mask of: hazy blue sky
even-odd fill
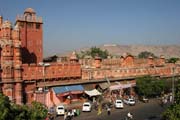
[[[14,23],[17,14],[23,14],[24,10],[29,7],[33,8],[36,12],[38,17],[42,15],[44,23],[44,48],[45,56],[63,52],[69,50],[73,50],[79,48],[90,46],[94,46],[111,43],[122,44],[180,44],[180,0],[0,0],[0,14],[3,15],[4,19],[9,19]]]

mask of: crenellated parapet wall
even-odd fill
[[[47,66],[45,69],[45,79],[55,79],[72,78],[81,78],[81,69],[80,64],[76,63],[68,63],[64,64],[60,63],[50,63],[50,66]],[[23,76],[23,80],[42,80],[44,76],[43,75],[43,67],[39,65],[35,64],[24,64],[22,65],[23,73],[22,71]]]
[[[180,74],[180,68],[179,66],[175,67],[171,66],[166,66],[162,67],[142,67],[126,68],[109,68],[93,69],[82,69],[82,79],[87,80],[93,80],[107,78],[111,79],[112,78],[118,78],[135,77],[147,75],[158,76],[173,76],[173,74],[175,74],[177,75]],[[174,69],[174,73],[173,73],[173,69]]]
[[[125,67],[126,68],[143,67],[148,67],[152,66],[150,67],[157,66],[163,66],[167,63],[165,63],[165,58],[161,56],[158,58],[154,58],[150,57],[146,59],[140,59],[135,57],[131,55],[126,55],[128,56],[122,56],[119,58],[99,59],[101,58],[97,59],[98,58],[92,59],[93,58],[89,59],[82,59],[81,58],[80,63],[83,69],[84,68],[117,68],[121,67],[121,68]]]
[[[133,77],[145,75],[166,75],[166,76],[170,75],[171,67],[173,66],[169,65],[171,64],[165,63],[165,59],[162,55],[160,58],[156,58],[150,57],[146,59],[140,59],[135,57],[131,55],[127,55],[119,58],[105,59],[89,59],[81,60],[82,66],[82,79],[101,79],[107,77],[111,78],[128,77]]]

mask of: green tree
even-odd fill
[[[177,86],[174,88],[176,88],[175,93],[175,100],[176,102],[170,106],[164,111],[162,115],[165,120],[179,120],[180,116],[180,80],[178,80]]]
[[[19,105],[13,104],[15,105],[12,105],[13,112],[14,120],[30,120],[30,110],[28,106],[26,105]]]
[[[180,104],[180,80],[178,80],[178,82],[175,88],[175,99],[177,104]]]
[[[149,93],[152,93],[151,84],[150,85],[151,79],[150,81],[149,76],[144,76],[146,77],[141,77],[136,79],[136,86],[138,94],[142,96],[149,96]]]
[[[13,115],[14,116],[12,120],[44,120],[46,118],[47,114],[47,110],[44,105],[38,102],[32,102],[31,106],[23,105],[18,105],[14,104],[12,105]]]
[[[13,118],[12,115],[13,117],[12,113],[10,101],[8,97],[3,95],[4,94],[0,93],[0,120],[10,120]]]
[[[3,95],[3,94],[0,93],[0,120],[44,120],[46,118],[47,114],[48,111],[47,111],[46,107],[42,104],[38,102],[32,102],[31,106],[23,105],[18,105],[11,103],[8,97]]]
[[[138,54],[138,58],[147,58],[151,56],[155,58],[157,57],[152,53],[147,51],[144,51]]]
[[[98,56],[104,59],[107,58],[108,55],[108,51],[106,50],[104,51],[99,48],[95,47],[92,47],[90,50],[90,54],[94,59],[97,55]]]
[[[178,58],[173,57],[169,59],[168,58],[168,63],[175,63],[180,59]]]
[[[100,50],[102,49],[95,47],[91,47],[93,48],[89,48],[91,49],[86,51],[81,51],[77,56],[80,58],[84,58],[86,56],[92,56],[90,57],[95,58],[97,56],[101,57],[103,59],[107,58],[107,57],[109,54],[107,50]]]
[[[150,97],[154,96],[159,95],[164,91],[165,87],[165,80],[154,78],[156,77],[146,76],[142,76],[144,77],[140,77],[136,79],[136,85],[137,91],[140,96],[145,96]]]
[[[154,81],[151,81],[152,86],[153,90],[152,89],[153,93],[152,95],[160,95],[161,93],[165,91],[166,86],[165,82],[167,81],[164,79],[154,79]]]
[[[30,111],[30,120],[44,120],[46,118],[47,114],[48,111],[47,111],[46,107],[42,104],[38,102],[34,102],[36,101],[32,102],[31,108]]]
[[[164,111],[162,115],[164,120],[179,120],[180,116],[180,104],[174,104],[169,107],[168,108],[165,112]]]

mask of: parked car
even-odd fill
[[[139,100],[145,103],[148,103],[149,101],[149,99],[144,96],[140,96],[142,97],[139,97]]]
[[[119,99],[120,100],[115,100],[115,108],[123,108],[124,107],[123,102],[123,101]]]
[[[85,102],[84,104],[83,102],[82,111],[85,112],[90,112],[91,111],[91,107],[92,107],[90,102]]]
[[[60,105],[56,107],[56,111],[57,115],[64,115],[65,113],[65,107],[62,105]]]
[[[133,98],[126,98],[128,99],[124,99],[124,103],[128,105],[135,105],[136,102],[135,101]]]

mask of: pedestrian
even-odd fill
[[[73,117],[76,116],[77,116],[76,109],[73,109],[72,112]]]
[[[72,118],[72,110],[68,110],[67,117],[66,119],[69,120],[73,119]]]
[[[172,95],[170,95],[169,98],[170,103],[172,103]]]
[[[48,115],[45,119],[45,120],[49,120],[49,119]]]
[[[128,112],[127,114],[127,118],[128,120],[132,120],[133,118],[133,117],[132,113]]]
[[[98,112],[97,115],[100,115],[102,112],[102,105],[99,104],[98,108]]]
[[[111,110],[109,106],[107,109],[107,114],[110,115],[111,114]]]
[[[72,109],[71,112],[71,118],[75,117],[74,116],[74,109]]]
[[[48,111],[48,114],[46,118],[44,119],[46,120],[50,120],[50,113]]]

